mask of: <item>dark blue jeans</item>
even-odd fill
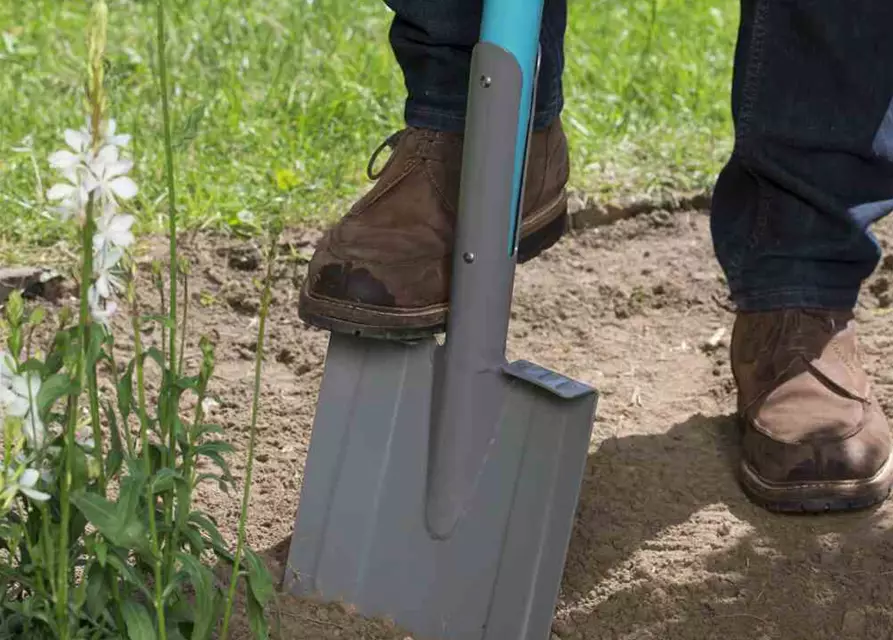
[[[764,310],[790,307],[853,308],[862,282],[877,266],[881,250],[868,227],[893,209],[893,0],[741,0],[741,19],[731,98],[736,133],[734,152],[717,180],[710,219],[715,252],[727,277],[734,302],[742,310]],[[481,0],[384,0],[396,13],[390,33],[392,47],[403,71],[408,92],[404,119],[410,125],[450,131],[462,131],[471,51],[479,35]],[[567,11],[567,0],[546,0],[541,35],[542,57],[535,126],[542,129],[562,111],[563,50]]]

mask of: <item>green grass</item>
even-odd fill
[[[732,148],[732,131],[730,107],[730,85],[738,18],[738,0],[570,0],[570,24],[567,45],[568,66],[565,79],[566,115],[575,166],[574,183],[607,199],[623,196],[655,195],[710,187]]]
[[[177,158],[181,213],[189,226],[232,228],[271,212],[293,222],[341,214],[358,191],[368,185],[363,172],[371,150],[401,123],[404,87],[386,39],[390,13],[378,0],[172,0],[170,56],[178,139],[182,150]],[[709,186],[730,148],[729,83],[737,16],[736,0],[572,0],[566,78],[566,120],[574,161],[574,184],[607,198]],[[30,0],[0,2],[0,259],[12,260],[30,246],[43,246],[67,237],[67,228],[47,218],[42,193],[53,180],[45,157],[60,146],[62,129],[82,125],[86,1]],[[164,209],[161,122],[151,44],[154,0],[109,0],[111,13],[108,80],[111,110],[121,130],[133,134],[134,175],[142,190],[135,205],[143,231],[158,228]],[[12,151],[28,136],[34,153]]]

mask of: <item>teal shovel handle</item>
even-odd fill
[[[522,79],[521,98],[518,121],[518,130],[515,143],[514,172],[512,184],[513,202],[511,225],[508,231],[508,248],[511,256],[517,249],[521,204],[522,184],[526,162],[528,131],[533,111],[533,100],[543,8],[544,0],[485,0],[484,5],[480,41],[498,46],[512,55],[516,60],[521,70]]]

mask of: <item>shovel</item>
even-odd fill
[[[535,91],[542,0],[485,0],[480,41],[473,50],[451,288],[451,299],[445,345],[434,336],[411,343],[368,339],[340,333],[331,334],[284,582],[285,589],[297,595],[349,604],[365,616],[389,618],[418,637],[434,640],[548,640],[588,451],[597,398],[594,389],[527,361],[507,362],[505,354],[519,235],[519,221]]]

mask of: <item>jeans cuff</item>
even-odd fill
[[[407,103],[404,116],[407,125],[415,127],[450,133],[463,133],[465,126],[465,113],[446,110],[433,109],[425,106]],[[546,109],[538,111],[534,117],[534,130],[539,131],[547,128],[562,111],[563,100],[559,99],[552,102]]]
[[[739,312],[754,312],[798,308],[834,310],[852,310],[856,305],[860,289],[849,289],[807,288],[799,287],[797,288],[780,288],[764,291],[754,291],[743,293],[732,293],[732,300]]]

